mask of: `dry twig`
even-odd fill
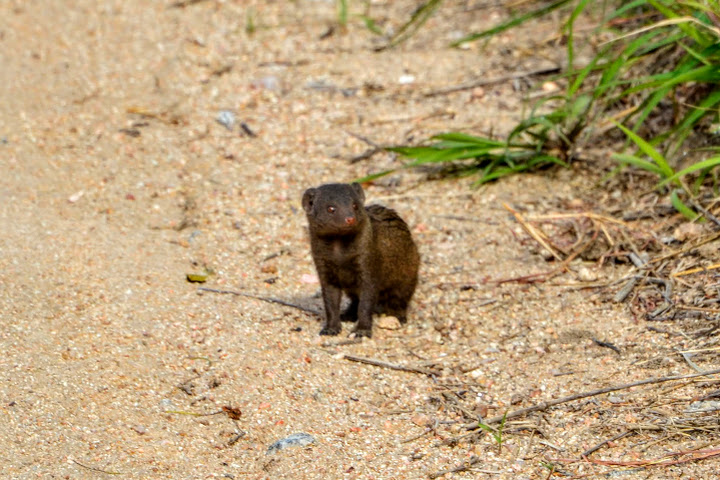
[[[485,78],[475,81],[451,87],[431,91],[425,94],[426,97],[429,97],[448,94],[466,90],[470,90],[479,87],[507,82],[507,81],[539,75],[545,75],[557,73],[560,71],[560,67],[551,67],[525,72],[518,72],[508,75],[491,78]]]
[[[533,412],[542,411],[554,406],[572,401],[630,388],[643,385],[668,382],[670,381],[720,374],[720,368],[704,372],[691,374],[662,377],[653,377],[639,381],[595,390],[576,394],[559,399],[541,403],[536,405],[486,419],[483,423],[487,425],[501,422],[504,418],[509,419],[526,415]],[[464,429],[473,430],[479,428],[477,423],[464,424]]]
[[[712,448],[714,449],[682,451],[671,453],[657,459],[625,461],[620,460],[582,459],[553,459],[553,461],[565,463],[576,463],[585,461],[594,464],[608,466],[639,467],[668,466],[677,465],[705,459],[720,456],[720,448]],[[687,458],[673,459],[673,457],[688,456]]]
[[[435,479],[440,477],[448,473],[453,473],[464,472],[469,470],[475,465],[481,462],[481,458],[473,455],[468,461],[462,464],[447,470],[443,470],[432,473],[428,475],[428,478]]]
[[[437,372],[427,369],[416,367],[408,367],[390,363],[375,359],[346,354],[344,354],[344,358],[351,361],[362,363],[395,370],[415,373],[419,373],[430,376],[436,376]]]
[[[267,302],[295,308],[299,310],[318,315],[321,313],[314,309],[295,304],[287,301],[271,297],[261,296],[239,291],[215,289],[207,287],[199,287],[197,292],[208,292],[222,294],[229,294],[242,297],[251,298]]]
[[[86,465],[74,459],[72,459],[73,463],[77,464],[79,466],[88,470],[92,471],[109,475],[122,475],[122,473],[120,472],[110,471],[104,470]]]
[[[604,446],[614,441],[618,440],[627,436],[636,433],[632,430],[628,430],[621,433],[609,439],[607,439],[593,447],[587,450],[580,455],[583,458],[587,457]]]
[[[515,210],[506,203],[503,203],[503,207],[511,213],[520,224],[527,233],[549,252],[550,252],[556,260],[561,261],[563,260],[548,243],[543,239],[541,234],[530,224],[524,219],[520,213]]]

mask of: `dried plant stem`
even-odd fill
[[[314,309],[295,304],[287,301],[271,297],[266,297],[239,291],[217,289],[206,287],[199,287],[197,292],[208,292],[222,294],[229,294],[242,297],[251,298],[267,302],[295,308],[299,310],[318,315],[321,313]]]
[[[643,385],[660,383],[691,378],[720,374],[720,368],[704,372],[691,374],[662,377],[653,377],[639,381],[595,390],[576,394],[555,400],[545,402],[529,407],[493,417],[485,420],[483,423],[487,425],[501,422],[504,418],[509,419],[519,417],[531,413],[539,411],[543,411],[551,407],[576,400],[630,388]],[[473,430],[479,428],[477,423],[464,424],[464,429]]]
[[[669,276],[674,277],[678,277],[692,274],[720,268],[720,264],[714,264],[709,266],[703,267],[699,267],[673,273]]]
[[[448,473],[453,473],[464,472],[469,470],[475,465],[482,462],[480,457],[474,455],[467,461],[462,464],[447,470],[443,470],[432,473],[428,475],[428,478],[435,479],[440,477]]]
[[[611,217],[590,212],[581,212],[577,213],[560,213],[539,215],[535,215],[528,218],[528,220],[533,221],[554,220],[572,218],[587,218],[598,221],[601,223],[612,223],[631,229],[631,226],[626,222]]]
[[[714,234],[707,237],[699,242],[692,245],[689,245],[681,249],[652,259],[649,263],[657,263],[673,257],[678,256],[693,250],[703,245],[711,242],[717,240],[720,236],[720,232]]]
[[[550,67],[532,71],[518,72],[498,77],[490,78],[485,78],[475,81],[451,87],[431,91],[425,94],[426,97],[429,97],[448,94],[466,90],[470,90],[479,87],[507,82],[507,81],[539,75],[545,75],[557,73],[560,71],[560,67]]]
[[[636,433],[632,430],[627,430],[609,439],[607,439],[593,447],[587,450],[580,455],[583,458],[587,457],[607,444],[620,439],[624,437]]]
[[[86,465],[74,459],[72,461],[79,466],[88,470],[109,475],[120,475],[123,473],[117,472],[104,470]]]
[[[408,367],[390,363],[379,360],[347,354],[343,357],[348,360],[380,367],[401,371],[424,374],[429,376],[438,375],[434,371],[417,367]]]
[[[714,457],[720,455],[720,449],[714,448],[715,449],[680,451],[668,454],[658,459],[628,461],[591,459],[553,459],[553,461],[561,462],[566,464],[575,463],[586,461],[593,464],[608,466],[637,467],[669,466],[682,464]],[[688,458],[678,459],[675,460],[671,458],[680,456],[689,456]]]
[[[556,260],[561,261],[563,260],[548,243],[543,239],[541,234],[530,224],[524,219],[520,213],[515,210],[506,203],[503,203],[503,207],[511,213],[520,224],[527,233],[549,252],[550,252]]]

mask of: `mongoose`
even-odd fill
[[[321,284],[325,313],[325,322],[319,335],[338,335],[341,330],[341,321],[357,321],[354,332],[356,336],[372,337],[372,313],[385,313],[396,317],[402,323],[407,322],[407,308],[418,282],[419,254],[408,227],[404,220],[393,210],[380,205],[364,206],[365,195],[360,184],[329,184],[306,190],[301,203],[307,215],[312,255]],[[350,306],[341,315],[340,306],[343,291],[350,299]]]

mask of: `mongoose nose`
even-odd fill
[[[350,216],[345,218],[345,222],[347,226],[351,226],[355,225],[356,221],[356,219],[354,216]]]

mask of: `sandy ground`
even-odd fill
[[[124,0],[51,2],[9,0],[0,4],[0,351],[0,471],[2,478],[211,478],[419,479],[480,457],[470,471],[445,474],[445,478],[547,479],[552,459],[578,459],[582,452],[622,431],[617,425],[648,414],[631,390],[590,398],[521,418],[505,431],[501,450],[490,435],[447,441],[464,434],[464,423],[576,393],[654,376],[693,373],[687,364],[672,357],[652,363],[654,344],[666,342],[601,291],[567,288],[578,279],[570,272],[554,283],[531,285],[492,282],[551,269],[502,203],[529,214],[581,205],[589,183],[569,170],[513,178],[473,191],[468,180],[424,182],[421,174],[404,172],[367,187],[368,199],[393,207],[406,218],[420,247],[424,265],[409,324],[401,329],[376,328],[373,340],[346,343],[349,326],[339,338],[318,337],[319,317],[297,309],[244,297],[204,292],[186,280],[187,273],[213,272],[204,286],[272,297],[319,310],[320,304],[300,201],[303,189],[326,182],[350,180],[400,164],[386,153],[352,164],[347,160],[369,148],[352,133],[382,144],[412,142],[442,131],[505,132],[522,111],[511,81],[450,95],[424,97],[424,93],[479,78],[549,66],[563,57],[560,49],[533,50],[538,30],[553,35],[552,25],[533,24],[521,49],[509,35],[492,40],[487,49],[448,49],[449,41],[501,19],[501,9],[467,9],[471,2],[451,2],[410,42],[393,51],[373,52],[378,40],[353,17],[346,32],[337,26],[334,2],[305,0],[296,2],[203,1],[176,8],[171,1]],[[656,444],[648,433],[601,458],[652,458],[707,443],[707,437],[666,438]],[[623,473],[621,478],[711,478],[714,461]],[[397,25],[412,11],[413,3],[376,1],[370,13],[384,26]],[[308,433],[315,443],[267,455],[269,445],[293,433]],[[429,375],[348,361],[345,353],[428,371]],[[572,267],[609,280],[625,272],[589,264]],[[562,464],[565,474],[603,473],[609,466]],[[231,130],[215,120],[222,109],[236,115]],[[594,344],[593,338],[614,343],[621,353]]]

